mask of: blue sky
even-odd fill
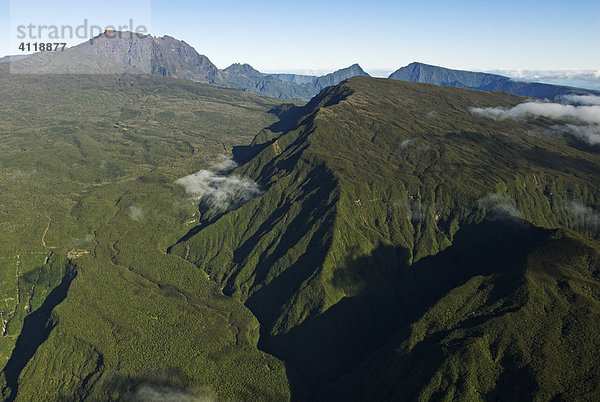
[[[186,41],[211,59],[218,67],[223,68],[234,62],[247,62],[263,72],[308,70],[331,71],[357,62],[367,70],[394,70],[413,61],[418,61],[453,68],[482,70],[501,69],[600,69],[600,1],[409,1],[322,1],[307,0],[302,2],[270,1],[152,1],[148,0],[84,2],[79,1],[15,0],[0,0],[0,32],[4,32],[0,45],[0,56],[19,53],[15,25],[30,23],[52,25],[81,25],[84,19],[101,26],[120,24],[131,19],[149,27],[150,33],[158,37],[167,34]]]

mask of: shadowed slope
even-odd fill
[[[577,150],[570,141],[547,134],[546,138],[529,136],[531,129],[543,131],[553,122],[492,121],[469,113],[472,107],[511,107],[524,100],[513,95],[355,77],[335,87],[327,88],[289,122],[285,131],[265,130],[253,142],[261,147],[252,159],[235,172],[256,179],[266,190],[265,194],[215,221],[170,249],[200,267],[229,294],[248,305],[261,323],[260,347],[291,363],[296,397],[314,397],[325,385],[358,368],[367,356],[381,348],[391,336],[416,320],[449,292],[478,277],[498,278],[496,285],[511,297],[518,289],[511,285],[512,278],[521,275],[528,255],[546,242],[550,232],[517,223],[521,218],[543,228],[569,227],[597,237],[597,225],[576,219],[565,206],[574,198],[596,207],[599,199],[597,171],[600,161],[596,153]],[[483,314],[482,321],[495,317]]]

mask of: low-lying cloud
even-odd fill
[[[516,219],[520,219],[523,215],[516,207],[512,199],[500,193],[492,193],[480,198],[477,202],[479,209],[487,212],[488,219],[492,220],[507,219],[505,218]]]
[[[573,135],[583,140],[592,145],[596,145],[600,144],[600,125],[582,125],[567,124],[563,125],[556,125],[551,127],[551,130],[555,133],[562,135],[567,134]]]
[[[95,238],[94,234],[87,234],[85,237],[81,238],[77,238],[72,240],[72,243],[74,247],[87,247],[91,246],[94,242]]]
[[[428,203],[422,201],[417,199],[412,199],[408,201],[394,202],[394,206],[398,208],[405,209],[407,213],[407,218],[411,220],[412,223],[417,223],[425,219],[425,215],[428,207]]]
[[[600,96],[590,95],[566,95],[562,97],[563,102],[576,105],[600,105]]]
[[[568,202],[565,208],[567,212],[576,217],[584,220],[589,223],[593,225],[598,225],[600,222],[600,213],[592,208],[585,205],[579,201],[574,200]]]
[[[400,144],[400,148],[403,149],[411,148],[418,153],[426,151],[430,149],[430,145],[425,142],[416,138],[411,138],[413,139],[409,139],[403,140]]]
[[[238,164],[232,159],[224,155],[220,155],[216,157],[216,159],[212,162],[211,167],[211,169],[214,170],[221,172],[226,171],[230,171],[238,167]]]
[[[197,391],[192,393],[167,387],[156,387],[148,385],[142,385],[137,391],[132,400],[137,401],[184,402],[212,402],[216,400],[215,394],[210,389]]]
[[[527,102],[518,105],[512,108],[472,108],[471,111],[476,114],[482,115],[496,120],[513,119],[523,119],[539,117],[543,117],[560,120],[572,120],[584,123],[596,124],[600,124],[600,106],[596,105],[589,105],[579,106],[545,102]]]
[[[138,222],[143,220],[145,213],[144,215],[144,210],[138,206],[132,204],[129,208],[129,212],[128,214],[131,219]]]
[[[263,194],[258,184],[246,178],[230,174],[231,170],[237,166],[234,161],[221,159],[212,166],[213,170],[201,170],[195,173],[176,180],[175,183],[184,187],[186,192],[196,197],[205,208],[223,211],[236,209],[251,199]]]
[[[593,145],[600,143],[600,97],[589,95],[570,95],[563,97],[563,101],[573,104],[565,104],[549,102],[543,102],[531,101],[520,104],[512,108],[472,108],[471,112],[475,114],[483,116],[496,120],[514,119],[515,120],[525,120],[533,118],[542,117],[563,122],[567,121],[570,123],[553,126],[551,130],[556,133],[563,134],[571,134]]]

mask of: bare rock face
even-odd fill
[[[10,70],[14,73],[37,74],[143,74],[176,78],[241,90],[265,96],[284,99],[307,100],[319,93],[325,87],[335,85],[353,76],[369,76],[365,71],[357,64],[320,77],[301,76],[293,77],[264,74],[247,64],[236,63],[220,71],[206,56],[200,54],[191,46],[185,42],[169,36],[157,37],[132,32],[106,31],[86,42],[63,51],[38,53],[21,60],[10,60]]]
[[[108,31],[88,41],[75,47],[72,49],[82,53],[102,56],[113,61],[138,69],[149,74],[152,68],[153,47],[152,42],[152,37],[147,35],[141,35],[129,32],[110,32]]]
[[[136,73],[171,77],[203,82],[211,82],[219,75],[219,71],[206,56],[201,55],[192,47],[186,43],[167,36],[156,38],[151,36],[129,32],[107,31],[86,42],[60,52],[51,52],[34,54],[26,59],[11,62],[11,71],[18,73],[90,74],[113,74]]]
[[[218,77],[220,73],[217,67],[205,56],[200,54],[191,46],[185,42],[181,41],[169,36],[165,36],[160,38],[149,37],[152,39],[152,58],[151,75],[159,75],[204,82],[212,82]]]
[[[177,78],[203,82],[210,82],[219,74],[219,70],[206,56],[198,54],[196,50],[185,42],[177,40],[169,36],[157,38],[150,35],[145,35],[129,32],[107,32],[79,46],[83,52],[99,55],[142,71],[147,74]]]

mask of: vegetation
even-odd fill
[[[597,354],[600,317],[598,285],[600,260],[598,244],[564,230],[545,230],[518,223],[496,223],[462,229],[449,249],[414,266],[414,277],[418,291],[400,287],[411,298],[400,299],[397,305],[412,313],[417,305],[421,316],[394,334],[387,343],[349,376],[326,390],[334,398],[343,393],[349,398],[386,400],[398,398],[420,400],[450,398],[466,400],[501,399],[513,394],[524,400],[597,400],[600,381],[597,374],[600,364]]]
[[[241,400],[281,400],[496,399],[515,392],[529,399],[597,399],[599,394],[600,250],[598,226],[600,155],[597,148],[548,130],[556,123],[545,119],[495,121],[470,112],[473,107],[512,107],[524,101],[519,96],[388,80],[356,77],[323,91],[305,106],[173,79],[138,76],[13,76],[0,73],[3,96],[0,102],[0,228],[0,285],[5,336],[0,337],[0,391],[4,400],[141,399],[147,394]],[[219,172],[219,181],[231,174],[259,183],[261,195],[227,209],[205,199],[193,199],[174,180],[211,166],[219,155],[232,152],[243,164],[231,173]]]
[[[545,130],[555,123],[541,119],[531,122],[490,120],[470,113],[472,107],[511,107],[524,100],[516,96],[358,77],[324,91],[303,108],[287,112],[290,120],[278,125],[286,129],[260,132],[252,146],[257,155],[237,171],[260,182],[267,193],[238,209],[193,230],[169,251],[187,258],[221,285],[224,293],[248,305],[261,324],[260,348],[288,362],[295,369],[290,376],[294,394],[313,399],[384,399],[403,396],[469,399],[504,395],[514,376],[532,359],[539,361],[522,385],[538,398],[583,396],[581,370],[568,376],[560,387],[548,379],[563,377],[557,369],[567,349],[561,345],[560,331],[548,333],[536,343],[545,324],[559,329],[567,310],[556,310],[561,303],[582,312],[581,323],[571,326],[573,339],[595,337],[598,288],[598,242],[585,240],[568,231],[557,233],[540,228],[568,228],[597,239],[598,217],[580,215],[568,207],[575,199],[593,210],[599,206],[598,168],[600,160],[596,149]],[[573,286],[588,288],[585,300],[559,295],[555,284],[573,277]],[[528,357],[520,360],[504,351],[482,356],[495,342],[520,343],[515,353]],[[593,374],[597,360],[592,353],[581,369]],[[476,326],[483,341],[472,340],[466,327]],[[546,259],[546,250],[557,248],[560,258]],[[595,376],[587,386],[592,394],[599,392]],[[544,310],[551,323],[530,317]],[[598,339],[594,338],[582,350],[592,350]],[[446,338],[449,346],[440,351],[437,344]],[[584,355],[573,354],[568,361],[574,364]],[[582,261],[581,265],[571,266],[573,259]]]
[[[51,400],[89,397],[95,400],[124,399],[145,386],[232,399],[285,399],[289,394],[283,362],[257,350],[258,322],[244,306],[221,295],[217,287],[190,263],[165,253],[166,247],[185,233],[196,207],[173,180],[211,164],[217,155],[230,152],[233,146],[249,142],[249,135],[278,119],[268,112],[279,102],[224,89],[167,79],[132,76],[22,76],[1,73],[1,86],[0,204],[0,290],[6,333],[0,339],[0,365],[4,368],[0,385],[3,397],[9,400]]]

